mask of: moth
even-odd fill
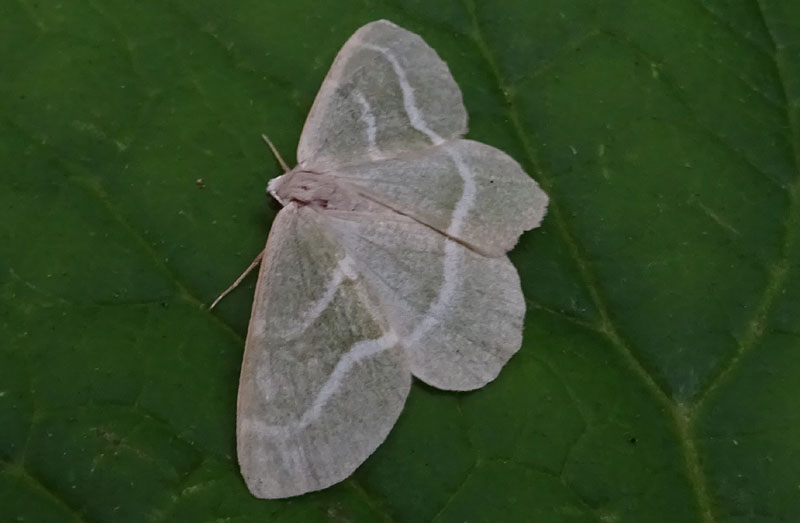
[[[262,498],[284,498],[322,489],[346,479],[384,440],[402,411],[413,376],[438,389],[465,391],[479,388],[493,380],[521,345],[525,305],[517,271],[506,256],[522,232],[539,226],[549,198],[510,156],[488,145],[460,138],[467,132],[467,115],[460,90],[445,63],[419,36],[383,19],[359,28],[339,52],[316,97],[300,137],[296,167],[269,182],[267,191],[283,205],[272,225],[260,267],[242,365],[237,406],[237,451],[241,472],[252,494]]]

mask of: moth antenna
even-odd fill
[[[270,140],[265,134],[262,134],[262,137],[266,143],[267,143],[273,154],[283,169],[285,173],[289,173],[290,169],[281,156],[276,148]]]
[[[243,280],[261,261],[265,252],[266,251],[262,250],[253,261],[237,279],[225,290],[217,297],[209,307],[209,310],[211,310],[226,296],[240,284]]]

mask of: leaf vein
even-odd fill
[[[797,240],[797,232],[800,227],[800,177],[797,177],[789,190],[789,208],[785,219],[779,259],[770,267],[767,283],[746,331],[738,344],[737,349],[709,382],[705,389],[699,393],[694,406],[695,414],[700,412],[709,399],[738,367],[745,356],[758,345],[765,333],[769,314],[786,283],[793,264],[790,259]],[[781,60],[782,52],[776,36],[768,23],[762,0],[754,0],[773,44],[774,60],[777,73],[781,83],[786,111],[787,129],[792,150],[792,158],[796,172],[800,173],[800,136],[798,132],[800,122],[791,104],[786,76]]]
[[[577,240],[569,229],[562,212],[555,198],[550,201],[550,213],[556,223],[560,235],[577,267],[584,286],[588,291],[601,319],[602,331],[635,375],[640,379],[651,394],[670,414],[673,419],[684,457],[687,477],[695,492],[697,505],[704,523],[712,523],[716,521],[711,509],[711,502],[707,493],[706,479],[699,465],[697,453],[686,424],[682,422],[681,409],[667,393],[664,387],[657,382],[652,372],[647,369],[618,331],[587,260],[581,251]],[[510,120],[531,164],[541,181],[549,188],[553,187],[552,177],[541,168],[536,150],[527,137],[512,92],[507,85],[483,35],[479,24],[474,0],[463,0],[471,16],[474,27],[473,35],[476,44],[493,74],[505,101]]]

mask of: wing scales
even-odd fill
[[[330,243],[320,228],[319,217],[314,211],[289,204],[277,217],[268,241],[266,257],[260,273],[246,345],[239,391],[237,423],[237,442],[240,467],[252,493],[260,497],[272,498],[292,496],[327,487],[347,477],[383,441],[400,413],[410,386],[410,375],[405,356],[395,335],[377,312],[360,278],[350,270],[340,269],[347,258],[340,246]]]
[[[337,234],[338,242],[349,252],[359,254],[355,262],[366,283],[381,300],[380,306],[407,353],[412,373],[430,385],[446,390],[469,390],[481,387],[496,377],[502,367],[520,347],[525,304],[516,270],[505,256],[492,258],[484,256],[410,218],[392,212],[380,213],[326,212],[328,226]]]
[[[420,37],[385,20],[369,23],[355,32],[339,52],[320,89],[304,126],[297,152],[298,162],[303,168],[319,172],[326,172],[334,167],[369,159],[388,158],[428,147],[465,134],[467,118],[460,91],[447,66]]]
[[[444,61],[418,36],[384,20],[360,28],[341,49],[313,104],[298,145],[298,172],[330,176],[343,191],[370,203],[347,210],[289,203],[274,220],[258,282],[245,349],[238,400],[237,447],[241,471],[252,493],[262,498],[288,497],[327,487],[349,476],[382,442],[401,412],[413,375],[440,389],[471,390],[491,381],[520,346],[525,305],[517,272],[505,255],[523,231],[539,226],[548,198],[511,157],[487,145],[460,139],[466,131],[467,117],[461,93]]]

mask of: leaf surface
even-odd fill
[[[800,390],[800,244],[800,4],[792,0],[574,1],[253,2],[76,0],[68,2],[17,0],[0,5],[0,323],[0,512],[11,521],[56,522],[340,522],[775,522],[800,520],[800,422],[796,405]],[[252,277],[212,314],[205,307],[262,248],[277,207],[264,192],[265,182],[280,171],[259,137],[263,131],[290,160],[315,93],[340,46],[358,26],[385,17],[421,35],[447,61],[464,94],[472,137],[512,154],[552,197],[543,228],[526,234],[512,254],[529,304],[522,348],[492,385],[470,394],[444,393],[415,383],[404,413],[388,439],[351,479],[325,491],[289,500],[263,501],[250,497],[236,467],[234,421],[238,373],[254,282]]]

